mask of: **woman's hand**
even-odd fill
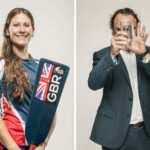
[[[16,147],[10,148],[7,149],[9,150],[21,150],[17,145]]]
[[[42,143],[35,148],[35,150],[45,150],[47,144],[44,142]]]
[[[52,124],[48,134],[44,142],[43,142],[34,149],[36,150],[45,150],[47,144],[50,137],[54,130],[56,122],[56,114],[55,112],[55,116],[54,116]]]

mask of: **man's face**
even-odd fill
[[[114,36],[118,31],[121,31],[121,25],[120,27],[121,23],[122,22],[130,22],[132,26],[133,24],[135,32],[136,34],[136,28],[137,24],[136,19],[131,15],[127,15],[119,14],[115,17],[114,22],[114,29],[112,29],[113,33]]]

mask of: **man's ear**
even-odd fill
[[[4,31],[6,32],[6,36],[9,37],[10,35],[8,28]]]

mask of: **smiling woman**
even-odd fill
[[[30,40],[33,35],[34,30],[34,26],[31,23],[31,21],[29,17],[23,13],[22,12],[16,15],[12,18],[8,29],[6,29],[6,35],[11,38],[10,39],[13,43],[13,49],[16,50],[19,46],[19,49],[24,49],[28,50],[27,49],[26,45],[27,46]],[[26,51],[25,52],[26,54]]]
[[[35,81],[36,74],[38,66],[38,61],[33,58],[28,53],[28,46],[29,42],[33,35],[34,31],[34,20],[32,15],[27,9],[21,8],[15,8],[8,14],[5,25],[3,34],[4,38],[2,49],[2,57],[0,61],[0,77],[1,75],[0,84],[0,93],[2,93],[1,102],[1,113],[2,117],[0,117],[0,140],[2,145],[0,149],[5,149],[4,146],[8,149],[15,150],[21,150],[19,149],[25,150],[30,148],[25,138],[25,124],[27,117],[29,106],[31,102],[31,97],[33,88]],[[53,122],[53,123],[49,133],[47,137],[35,150],[44,150],[47,144],[49,138],[53,131],[55,122],[55,116]]]

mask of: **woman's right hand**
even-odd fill
[[[0,117],[0,143],[9,150],[21,150],[11,136],[3,120],[1,116]]]
[[[10,150],[22,150],[18,147],[20,146],[15,145],[7,149]]]

